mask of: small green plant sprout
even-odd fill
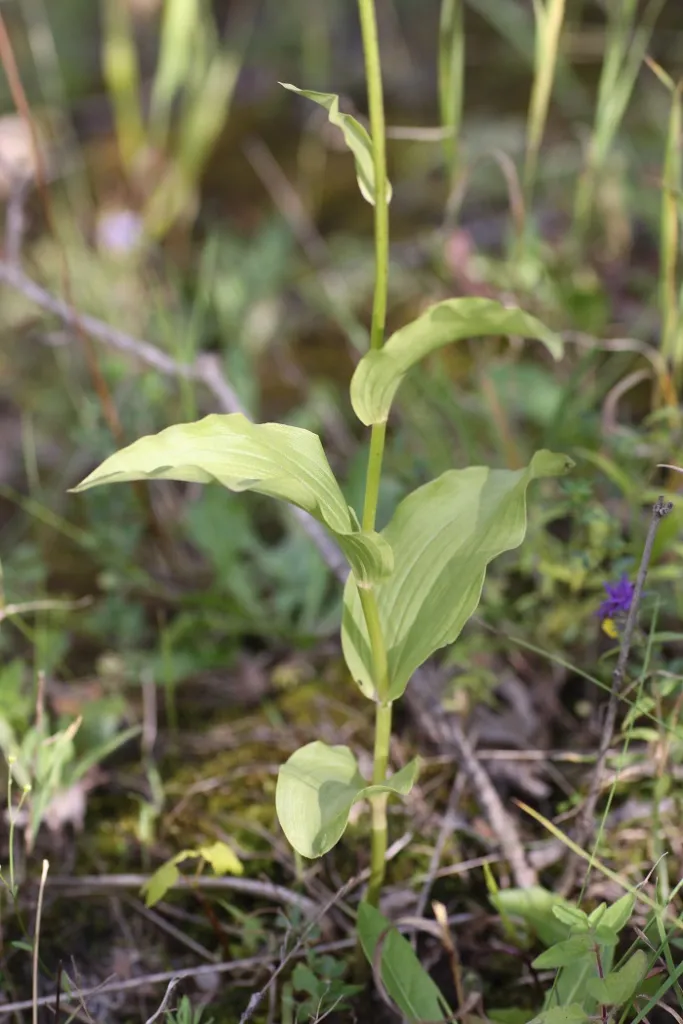
[[[343,981],[347,966],[344,962],[329,955],[320,955],[310,950],[306,963],[297,963],[292,973],[291,980],[283,987],[282,1000],[282,1021],[310,1021],[319,1020],[335,1011],[339,1013],[349,1009],[348,1000],[362,990],[362,986],[353,985]]]
[[[448,471],[415,491],[399,504],[385,530],[376,531],[376,517],[386,433],[391,406],[405,376],[426,357],[459,340],[511,335],[540,341],[556,360],[563,354],[562,339],[529,313],[486,298],[455,298],[435,304],[384,342],[387,298],[390,187],[387,179],[382,85],[374,0],[359,0],[370,110],[370,133],[348,116],[339,115],[338,101],[327,94],[311,94],[341,129],[355,160],[360,191],[374,210],[376,268],[370,350],[361,359],[351,380],[350,399],[354,413],[370,430],[364,506],[359,513],[347,503],[316,433],[281,423],[251,423],[243,414],[211,415],[199,421],[169,427],[111,455],[73,490],[79,491],[114,482],[161,479],[220,484],[234,492],[249,490],[291,503],[317,520],[335,541],[348,563],[341,632],[344,656],[351,676],[376,713],[372,778],[364,779],[351,748],[314,741],[297,750],[280,769],[276,790],[276,810],[285,835],[300,856],[314,859],[327,853],[343,836],[353,804],[368,799],[371,807],[370,878],[366,899],[376,906],[383,885],[387,839],[387,799],[408,794],[419,772],[417,759],[390,776],[389,756],[393,703],[402,696],[414,672],[437,650],[455,641],[479,602],[487,566],[496,556],[519,546],[525,537],[527,492],[535,479],[561,476],[574,465],[566,456],[541,449],[522,470],[501,470],[480,466]]]
[[[490,898],[505,919],[521,918],[548,948],[535,959],[532,965],[535,970],[557,970],[554,982],[545,999],[543,1009],[529,1024],[558,1024],[570,1021],[582,1022],[597,1019],[607,1020],[619,1008],[628,1008],[638,993],[650,967],[650,958],[644,950],[631,948],[617,961],[615,954],[620,935],[631,920],[635,904],[635,894],[627,893],[609,907],[604,902],[589,914],[560,897],[537,886],[529,890],[511,889],[498,892]],[[495,1020],[495,1010],[490,1010]]]
[[[39,714],[35,724],[29,727],[19,741],[7,720],[0,719],[0,748],[7,761],[10,775],[7,791],[11,793],[12,779],[20,786],[22,793],[19,807],[9,810],[12,826],[24,826],[26,851],[31,852],[41,825],[46,824],[51,831],[56,832],[69,822],[78,830],[82,827],[89,781],[95,768],[109,755],[140,732],[140,726],[132,726],[79,755],[74,742],[82,721],[77,719],[63,729],[50,734],[44,714]]]
[[[147,906],[151,907],[162,899],[170,889],[178,883],[180,876],[178,865],[189,860],[197,860],[195,877],[199,876],[208,863],[216,876],[230,874],[243,875],[243,866],[236,854],[226,843],[219,841],[196,848],[183,850],[162,864],[146,882],[142,889]]]
[[[214,1018],[204,1016],[204,1008],[200,1007],[194,1008],[186,995],[183,995],[180,1000],[175,1010],[167,1010],[164,1015],[165,1024],[214,1024]]]

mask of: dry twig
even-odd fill
[[[445,715],[429,672],[423,667],[414,675],[414,683],[406,692],[406,699],[413,710],[418,723],[430,740],[443,750],[455,749],[461,767],[473,788],[478,801],[510,867],[517,886],[526,888],[536,884],[537,876],[526,855],[513,818],[507,812],[487,772],[480,762],[471,743],[458,719],[452,715]]]

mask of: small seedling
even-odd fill
[[[166,1024],[214,1024],[214,1018],[210,1017],[208,1018],[204,1017],[204,1008],[193,1008],[188,996],[182,996],[177,1007],[174,1011],[167,1011],[165,1015]]]

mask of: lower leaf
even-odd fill
[[[370,964],[374,966],[377,944],[382,942],[381,969],[382,983],[397,1006],[409,1021],[429,1024],[449,1018],[452,1012],[435,983],[420,962],[409,943],[377,909],[364,902],[359,907],[357,919],[358,934],[364,953]]]
[[[369,784],[360,774],[355,756],[349,748],[341,745],[330,746],[320,741],[314,741],[298,749],[279,770],[276,791],[276,810],[282,829],[291,845],[301,856],[312,859],[322,856],[338,842],[346,828],[351,807],[358,801],[382,792],[407,795],[414,784],[419,770],[419,759],[414,759],[382,785]]]

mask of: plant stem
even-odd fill
[[[370,346],[372,350],[380,350],[384,341],[387,304],[389,249],[389,219],[388,214],[384,103],[376,16],[374,0],[358,0],[366,73],[375,188],[374,223],[375,251],[375,277]],[[388,696],[389,686],[387,656],[376,597],[371,588],[359,588],[371,646],[374,682],[377,696],[373,772],[373,782],[378,785],[385,781],[389,756],[392,709]],[[371,877],[365,899],[377,906],[385,875],[385,859],[387,844],[386,793],[372,797]],[[386,432],[386,424],[374,424],[371,431],[362,525],[365,530],[372,530],[375,526]]]
[[[365,898],[368,903],[377,907],[385,875],[385,863],[387,844],[387,821],[386,810],[388,794],[384,793],[372,798],[371,871],[369,883]],[[378,704],[376,706],[374,759],[373,768],[373,783],[380,784],[385,780],[389,754],[392,718],[392,703]]]
[[[373,424],[371,431],[370,446],[366,476],[366,482],[362,524],[364,530],[374,530],[375,524],[379,495],[386,430],[386,424]]]
[[[449,190],[455,186],[463,102],[464,52],[463,11],[463,0],[442,0],[441,6],[439,32],[438,87],[441,125],[450,132],[444,144]]]
[[[379,349],[383,345],[387,302],[389,222],[388,215],[384,104],[379,50],[374,0],[358,0],[365,62],[371,135],[372,139],[375,186],[374,226],[375,240],[375,257],[376,261],[371,334],[371,349]]]

